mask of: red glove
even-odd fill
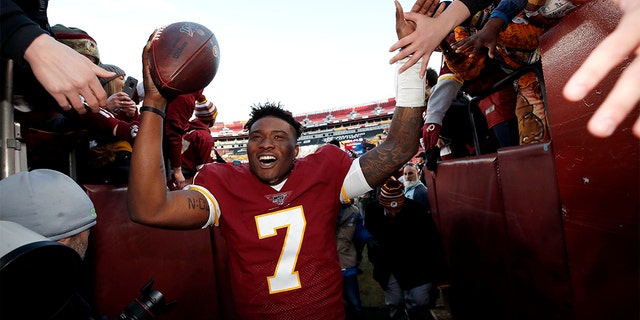
[[[441,129],[441,125],[433,123],[425,123],[422,129],[422,133],[424,148],[426,150],[430,150],[434,148],[439,138],[439,134]]]

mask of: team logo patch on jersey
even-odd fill
[[[265,197],[273,203],[280,206],[281,204],[282,206],[285,202],[285,199],[289,196],[291,192],[283,192],[285,193],[281,193],[269,195],[265,195]]]

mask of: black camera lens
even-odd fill
[[[118,317],[117,319],[128,320],[134,320],[157,319],[159,314],[167,312],[173,304],[166,304],[163,294],[157,290],[151,290],[151,286],[153,285],[153,278],[141,289],[142,294],[141,296],[132,301]]]

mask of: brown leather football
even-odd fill
[[[218,43],[216,38],[212,31],[200,24],[192,22],[176,22],[158,29],[153,36],[148,58],[151,76],[154,83],[163,95],[178,95],[197,91],[207,86],[213,79],[218,69],[220,54]]]

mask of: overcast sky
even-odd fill
[[[267,0],[224,1],[212,0],[113,0],[109,1],[87,0],[50,0],[48,13],[51,26],[59,23],[71,27],[78,27],[89,33],[97,41],[102,62],[119,66],[129,75],[141,80],[141,53],[146,40],[155,28],[178,21],[190,21],[200,23],[214,32],[220,46],[221,58],[218,74],[204,92],[208,99],[215,103],[219,111],[218,121],[247,120],[251,104],[268,101],[279,102],[295,114],[360,105],[393,97],[393,67],[387,63],[392,56],[388,49],[396,40],[393,0],[325,0],[319,1]],[[414,1],[400,0],[405,10],[410,10]]]

